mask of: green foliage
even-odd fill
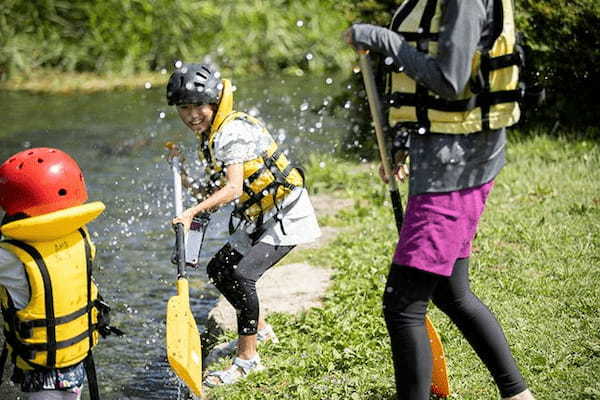
[[[300,75],[305,71],[325,71],[339,69],[340,65],[347,65],[352,52],[344,44],[340,36],[345,26],[343,15],[335,10],[336,2],[312,0],[298,2],[286,0],[218,1],[148,0],[109,0],[98,2],[87,0],[46,0],[42,1],[6,0],[0,10],[0,75],[7,77],[41,67],[50,67],[68,71],[83,71],[127,73],[168,68],[174,60],[202,60],[205,56],[238,73],[270,72],[285,69]]]
[[[471,266],[471,285],[473,290],[494,312],[501,324],[521,371],[538,399],[595,399],[600,391],[600,318],[597,312],[597,300],[600,294],[600,195],[594,183],[600,179],[600,145],[592,141],[571,141],[569,133],[553,138],[538,132],[528,136],[512,133],[508,164],[497,179],[474,244]],[[340,161],[323,166],[310,162],[308,177],[318,173],[337,194],[351,197],[356,205],[336,214],[335,219],[343,222],[344,230],[328,247],[303,252],[305,261],[334,269],[334,284],[325,296],[323,308],[311,310],[298,316],[276,314],[269,317],[280,339],[279,344],[268,344],[260,348],[261,358],[268,369],[232,386],[208,390],[208,399],[381,399],[395,399],[393,374],[389,344],[381,311],[381,298],[397,234],[385,187],[375,176],[372,168]],[[445,347],[454,399],[471,400],[500,398],[488,372],[455,326],[436,307],[430,306],[430,314]],[[347,186],[343,190],[335,183],[342,178]]]
[[[600,12],[600,3],[596,0],[579,0],[566,2],[558,0],[521,0],[517,6],[517,26],[524,34],[531,49],[529,56],[530,65],[539,70],[538,80],[547,87],[549,98],[545,108],[546,112],[541,111],[541,117],[569,125],[585,126],[593,124],[597,126],[596,117],[600,111],[600,103],[597,99],[600,88]]]

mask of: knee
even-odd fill
[[[428,300],[413,298],[402,293],[395,293],[387,287],[383,297],[383,313],[386,324],[390,330],[392,328],[396,329],[411,326],[421,326],[424,322],[428,304]]]
[[[478,300],[471,291],[462,294],[460,297],[453,297],[433,296],[432,301],[434,305],[447,315],[451,317],[457,314],[463,314],[472,312],[479,304]]]
[[[236,264],[238,263],[241,258],[240,254],[228,245],[225,245],[222,249],[218,251],[210,261],[207,267],[207,273],[209,278],[216,284],[225,280],[229,280]]]

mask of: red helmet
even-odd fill
[[[33,148],[17,153],[0,165],[0,205],[5,211],[7,215],[13,215],[17,213],[24,213],[30,216],[36,216],[83,204],[87,199],[87,192],[83,174],[75,160],[61,150],[50,148]]]

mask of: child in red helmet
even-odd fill
[[[5,212],[0,228],[3,237],[0,243],[0,304],[4,321],[4,342],[0,364],[0,371],[4,371],[4,364],[10,359],[14,367],[12,378],[28,399],[79,399],[85,376],[87,372],[91,399],[99,399],[91,350],[98,341],[99,335],[122,332],[108,326],[108,306],[102,301],[92,277],[92,266],[95,250],[85,226],[105,209],[101,202],[86,203],[87,192],[83,174],[74,159],[60,150],[48,148],[34,148],[17,153],[0,165],[0,206]]]

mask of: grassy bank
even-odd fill
[[[69,94],[75,92],[94,92],[127,89],[139,89],[157,86],[165,86],[169,76],[166,70],[154,73],[150,72],[142,72],[128,75],[111,73],[112,74],[100,74],[88,72],[63,72],[51,69],[38,69],[26,75],[19,75],[11,78],[5,81],[0,81],[0,90],[17,91],[22,91],[38,93]]]
[[[521,370],[539,399],[600,399],[600,321],[597,304],[600,293],[600,193],[597,183],[600,179],[600,145],[592,142],[573,142],[541,135],[526,138],[512,137],[507,166],[498,178],[474,244],[471,273],[473,289],[493,310],[503,326]],[[327,294],[324,307],[297,316],[274,315],[270,318],[282,342],[262,347],[261,354],[268,369],[237,385],[211,390],[210,399],[394,399],[393,376],[387,336],[381,315],[381,296],[394,244],[395,230],[386,191],[370,168],[326,159],[325,164],[311,163],[308,175],[315,191],[333,191],[340,196],[353,198],[356,206],[320,222],[349,228],[325,248],[303,253],[304,261],[333,268],[336,272],[334,285]],[[498,395],[489,375],[464,339],[444,315],[432,306],[431,316],[444,341],[455,399],[496,399]]]

